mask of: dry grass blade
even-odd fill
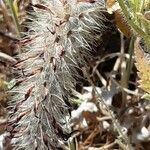
[[[15,63],[18,61],[14,58],[2,52],[0,52],[0,59],[3,59],[10,62]]]

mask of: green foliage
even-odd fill
[[[139,36],[143,39],[144,39],[146,45],[150,48],[150,22],[149,18],[146,17],[146,13],[147,15],[149,8],[150,10],[150,1],[148,0],[129,0],[126,2],[123,0],[118,0],[118,2],[120,6],[122,11],[125,16],[128,23],[130,25],[134,32],[132,33]]]
[[[142,48],[140,44],[141,38],[144,42],[144,50],[148,50],[146,51],[150,52],[150,10],[150,1],[148,0],[130,0],[126,1],[122,0],[118,0],[118,2],[124,15],[125,16],[128,23],[133,30],[133,36],[137,37],[134,44],[135,57],[137,69],[139,70],[138,76],[140,77],[139,84],[140,84],[139,86],[148,93],[150,93],[150,66],[148,61],[144,54],[143,47]]]

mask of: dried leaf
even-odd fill
[[[139,43],[140,42],[140,38],[137,38],[135,42],[134,48],[135,52],[135,56],[136,64],[138,71],[139,71],[138,74],[140,78],[140,80],[138,81],[140,85],[141,88],[147,92],[150,93],[150,65],[147,59],[145,58],[143,49],[142,48]]]
[[[109,7],[110,8],[111,7],[115,4],[115,0],[107,0],[106,4],[108,8]]]
[[[131,31],[130,27],[124,17],[120,10],[116,10],[115,13],[115,18],[116,24],[119,29],[127,38],[131,37]]]
[[[112,13],[113,12],[115,16],[115,19],[116,25],[121,32],[128,38],[131,36],[131,32],[130,27],[127,22],[123,14],[122,14],[120,6],[118,5],[119,4],[114,1],[116,0],[107,0],[107,2],[106,6],[109,13]]]

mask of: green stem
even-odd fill
[[[16,30],[18,37],[21,37],[20,32],[20,27],[17,15],[16,16],[16,12],[15,9],[13,5],[13,1],[11,0],[7,0],[9,6],[11,10],[12,15],[14,23],[16,27]]]
[[[132,58],[134,50],[134,45],[135,37],[133,36],[132,35],[129,47],[129,60],[127,62],[127,84],[129,82],[129,78],[131,73],[133,63],[132,59],[133,60]]]

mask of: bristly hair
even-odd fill
[[[70,91],[75,85],[76,68],[79,63],[84,65],[84,61],[83,56],[89,55],[93,45],[97,44],[97,41],[101,38],[101,34],[105,28],[104,22],[105,18],[102,12],[105,6],[104,0],[97,0],[93,1],[85,0],[33,0],[33,13],[29,15],[31,21],[28,25],[29,30],[26,36],[27,40],[23,39],[21,43],[24,45],[22,49],[23,53],[18,56],[19,60],[17,64],[13,67],[20,74],[16,77],[17,85],[9,92],[13,93],[10,105],[11,107],[11,112],[9,116],[9,125],[11,129],[10,133],[12,138],[12,143],[15,150],[32,150],[36,149],[41,150],[54,149],[52,148],[61,146],[60,142],[68,138],[67,133],[72,132],[68,124],[69,109],[70,109],[69,103]]]

